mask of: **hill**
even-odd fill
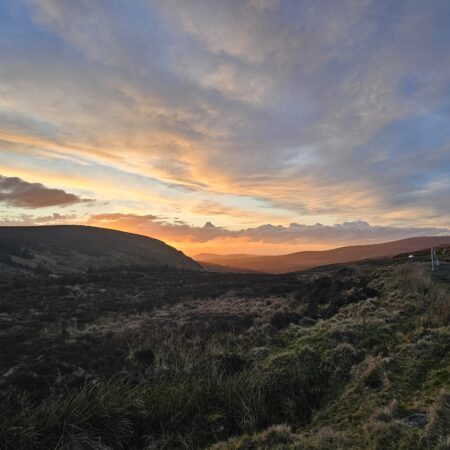
[[[302,251],[284,255],[270,256],[224,255],[202,254],[195,257],[204,262],[231,267],[269,273],[282,273],[298,271],[329,264],[356,262],[361,260],[396,256],[398,254],[415,252],[432,247],[437,247],[450,244],[450,236],[434,236],[430,237],[414,237],[385,243],[366,245],[349,246],[323,251]]]
[[[214,273],[205,271],[132,269],[49,276],[44,273],[29,276],[0,273],[0,417],[0,447],[5,450],[48,449],[203,449],[226,450],[262,449],[271,450],[445,450],[450,442],[450,247],[438,251],[441,263],[438,271],[430,271],[428,251],[418,252],[412,261],[405,255],[389,259],[330,266],[279,275],[231,273]]]
[[[229,260],[239,259],[250,258],[258,257],[258,255],[250,254],[231,254],[221,255],[210,253],[201,253],[194,255],[194,259],[200,261],[207,261],[214,260],[218,258],[219,258],[224,261]]]
[[[202,270],[199,265],[181,252],[159,240],[139,235],[113,230],[86,226],[66,225],[56,226],[10,227],[0,227],[0,262],[9,267],[13,266],[19,269],[29,269],[59,273],[78,272],[84,272],[90,268],[97,269],[110,269],[114,267],[131,266],[168,267],[180,269]]]
[[[201,267],[207,271],[211,272],[224,273],[258,273],[257,271],[253,271],[249,269],[239,268],[216,264],[202,261],[203,260],[196,260],[201,266]]]

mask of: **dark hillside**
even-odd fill
[[[0,257],[3,263],[9,263],[18,267],[27,267],[43,271],[47,270],[51,272],[84,272],[90,268],[107,268],[134,265],[159,267],[163,266],[181,269],[202,270],[199,265],[181,252],[161,241],[144,236],[107,229],[93,227],[70,225],[62,226],[14,227],[0,227]]]

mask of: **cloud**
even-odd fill
[[[174,242],[191,242],[202,243],[224,238],[231,239],[244,239],[250,242],[297,245],[308,244],[325,244],[333,246],[344,245],[351,243],[369,243],[380,242],[416,236],[445,235],[450,235],[450,228],[436,228],[373,226],[363,221],[353,221],[329,226],[318,223],[314,225],[308,225],[293,223],[287,226],[269,224],[238,230],[232,230],[222,227],[216,227],[209,221],[202,227],[192,226],[183,222],[172,223],[153,215],[140,215],[115,213],[109,214],[92,215],[87,222],[92,225],[108,227],[147,235]]]
[[[293,223],[286,227],[282,226],[266,225],[241,231],[240,233],[251,240],[274,243],[287,243],[291,244],[314,243],[336,244],[363,242],[368,243],[386,241],[408,237],[419,236],[442,235],[449,235],[450,229],[446,228],[433,228],[373,226],[363,221],[353,221],[329,226],[318,223],[314,225],[306,225]]]
[[[37,217],[32,221],[36,224],[46,224],[44,225],[53,224],[60,224],[73,223],[77,218],[78,217],[74,214],[69,214],[63,215],[58,213],[54,213],[48,216],[41,216]]]
[[[450,2],[398,1],[387,4],[375,0],[311,1],[304,0],[214,1],[147,0],[130,5],[120,1],[100,2],[61,0],[26,1],[22,14],[7,16],[13,26],[0,29],[0,39],[8,43],[0,57],[0,139],[19,156],[17,165],[26,169],[40,167],[58,174],[61,159],[83,161],[93,182],[109,167],[134,179],[130,182],[141,207],[164,215],[178,199],[177,213],[196,223],[207,218],[200,205],[211,200],[216,211],[228,211],[228,222],[241,229],[247,225],[239,211],[247,207],[249,196],[260,203],[249,212],[258,217],[251,223],[272,222],[279,211],[292,222],[344,223],[358,216],[370,223],[443,226],[449,223],[450,123],[448,84],[450,77],[449,29]],[[153,198],[141,201],[149,191],[147,179],[159,180],[165,187],[157,195],[166,206],[156,212]],[[123,188],[120,196],[111,182],[112,205],[118,208],[130,201],[131,191]],[[8,34],[12,28],[23,30],[13,39]],[[192,191],[180,194],[180,186]]]
[[[143,215],[112,213],[93,215],[88,219],[88,224],[93,225],[119,229],[125,231],[129,231],[154,237],[164,240],[175,241],[206,242],[221,237],[230,235],[230,232],[224,228],[212,226],[209,222],[202,227],[191,226],[183,221],[170,222],[153,215]]]
[[[56,206],[62,207],[79,203],[89,203],[94,200],[89,199],[83,199],[73,193],[68,193],[61,189],[55,189],[49,188],[40,183],[30,183],[17,177],[7,177],[0,175],[0,202],[4,203],[9,206],[32,209]]]
[[[53,213],[52,215],[46,216],[35,216],[28,214],[23,214],[10,216],[2,215],[0,219],[0,226],[27,226],[46,225],[69,224],[76,222],[77,218],[75,214],[62,215],[58,213]]]

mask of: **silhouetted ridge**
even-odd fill
[[[124,266],[134,266],[167,267],[181,269],[202,270],[199,265],[181,252],[159,240],[140,235],[108,229],[87,226],[71,225],[58,225],[56,226],[9,227],[0,227],[0,254],[4,262],[35,269],[40,268],[54,272],[81,272],[90,269],[106,269]]]

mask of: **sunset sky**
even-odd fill
[[[450,234],[450,0],[291,0],[178,0],[1,0],[0,7],[0,225],[87,224],[135,232],[159,238],[192,255],[201,252],[274,254],[392,240],[409,236]]]

